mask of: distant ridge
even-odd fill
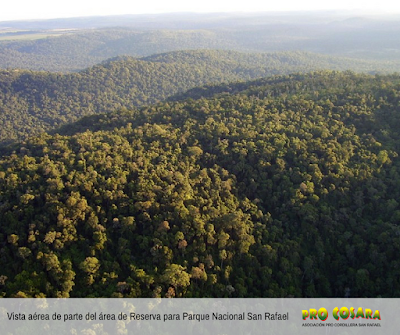
[[[44,21],[0,23],[0,68],[21,68],[62,72],[78,71],[115,56],[126,55],[140,57],[172,51],[194,49],[218,49],[250,52],[305,51],[337,56],[379,61],[382,66],[399,68],[400,40],[400,15],[365,15],[361,13],[322,12],[284,13],[254,13],[250,14],[238,13],[194,14],[173,13],[166,15],[151,15],[79,18]]]

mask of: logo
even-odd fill
[[[352,319],[381,320],[380,311],[378,310],[373,311],[372,309],[359,307],[357,310],[353,307],[347,308],[349,307],[340,307],[342,308],[335,307],[332,312],[333,318],[338,321],[341,319],[346,321],[349,317]],[[309,317],[309,320],[317,320],[326,321],[329,316],[328,310],[323,307],[317,310],[316,309],[302,310],[302,319],[306,321]]]

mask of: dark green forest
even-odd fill
[[[351,297],[400,297],[398,256],[400,251],[400,186],[399,137],[400,75],[366,75],[349,72],[322,71],[305,74],[283,75],[248,82],[194,89],[176,99],[143,107],[121,108],[112,113],[88,116],[51,134],[43,133],[9,149],[0,161],[0,264],[0,290],[3,297]],[[8,72],[10,81],[35,78],[47,81],[60,75]],[[101,72],[117,63],[111,63],[88,70],[88,74]],[[105,105],[104,111],[118,106],[114,102]],[[78,85],[72,89],[83,94]],[[63,86],[61,81],[53,89]],[[89,95],[86,103],[93,103]]]
[[[371,71],[378,70],[369,64],[359,63],[353,60],[346,61],[327,56],[300,52],[290,52],[255,54],[248,54],[231,51],[220,51],[203,50],[199,51],[180,51],[150,56],[140,59],[129,57],[119,57],[79,72],[66,74],[23,70],[0,70],[0,145],[23,139],[77,120],[82,116],[113,111],[122,108],[131,109],[135,106],[146,105],[159,101],[197,86],[258,78],[273,75],[324,69],[343,70],[354,67],[360,71]]]

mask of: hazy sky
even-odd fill
[[[0,21],[26,19],[39,19],[82,16],[155,13],[172,12],[231,12],[242,11],[247,12],[270,11],[287,11],[333,9],[356,9],[377,10],[389,12],[400,12],[400,2],[395,0],[382,0],[378,1],[362,0],[338,0],[334,1],[296,0],[281,0],[273,1],[251,0],[201,0],[197,1],[179,0],[95,0],[64,0],[60,1],[48,0],[10,0],[4,2],[0,11]]]

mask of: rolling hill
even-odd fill
[[[398,15],[373,15],[360,12],[322,12],[316,11],[299,13],[237,13],[199,14],[189,13],[157,15],[116,16],[34,21],[0,22],[0,68],[21,68],[33,70],[60,72],[78,71],[97,64],[107,59],[122,55],[141,57],[178,50],[199,49],[213,49],[234,50],[244,52],[271,52],[294,51],[310,52],[342,57],[350,57],[364,62],[367,58],[374,68],[380,67],[390,71],[399,71],[399,45],[400,28]]]
[[[28,136],[52,129],[76,120],[83,116],[153,103],[202,85],[246,80],[279,74],[284,74],[322,69],[342,70],[353,69],[360,71],[378,71],[370,63],[309,53],[293,52],[250,54],[228,51],[196,50],[198,51],[180,51],[155,55],[139,59],[130,57],[119,57],[79,72],[66,74],[20,70],[0,70],[0,142],[4,144],[24,139]]]
[[[364,75],[347,72],[322,71],[311,73],[271,77],[248,82],[206,88],[207,97],[196,99],[190,91],[185,100],[162,102],[150,106],[86,117],[56,132],[29,138],[0,160],[0,260],[3,265],[0,280],[0,292],[5,297],[255,297],[398,297],[400,293],[398,255],[400,251],[399,208],[400,188],[399,133],[400,79],[398,75]]]

